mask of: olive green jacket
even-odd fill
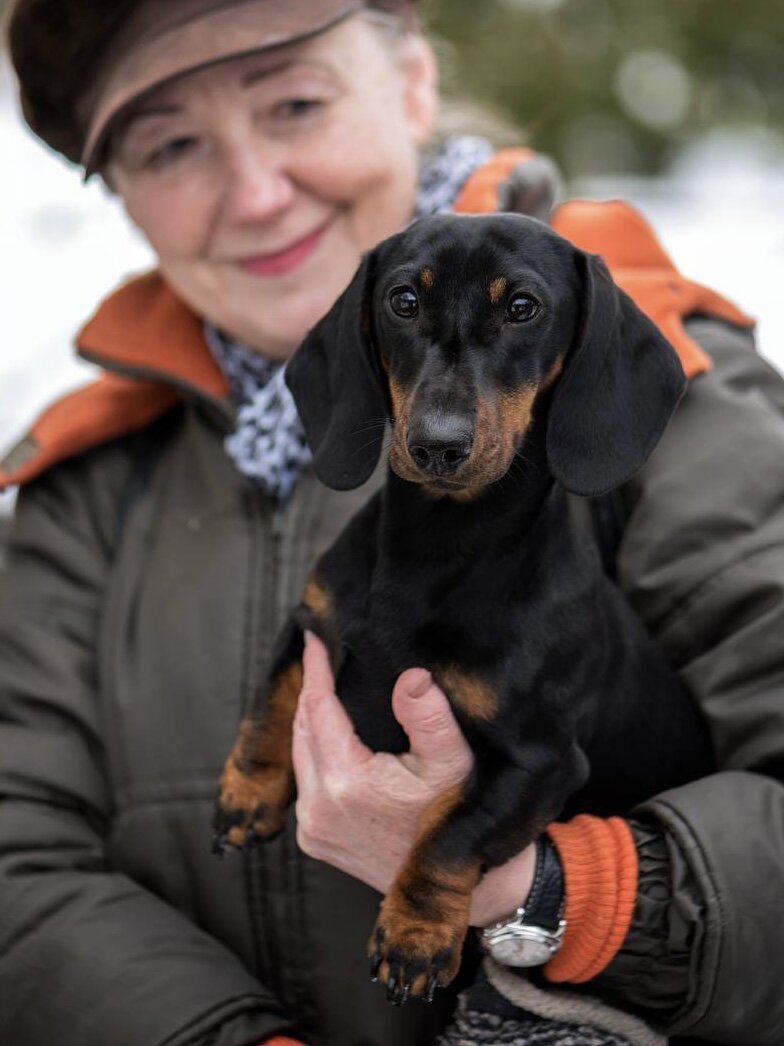
[[[298,851],[292,827],[255,853],[218,860],[209,853],[211,808],[221,766],[285,614],[298,597],[308,567],[367,495],[331,493],[306,474],[283,512],[236,473],[221,444],[232,417],[226,401],[189,389],[183,402],[146,427],[59,463],[22,490],[0,587],[0,1042],[9,1046],[245,1046],[276,1033],[294,1034],[313,1046],[423,1046],[434,1043],[451,996],[439,992],[440,1006],[393,1009],[368,979],[365,948],[379,898],[372,891]],[[714,776],[653,799],[633,816],[642,861],[640,896],[632,927],[620,954],[592,987],[644,1013],[669,1032],[745,1046],[780,1046],[784,1041],[784,784],[784,382],[754,353],[750,336],[714,321],[694,319],[689,328],[714,359],[714,370],[695,379],[649,465],[611,502],[620,526],[616,562],[620,585],[681,673],[707,717],[721,770]],[[583,504],[587,534],[594,518]]]

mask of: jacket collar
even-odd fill
[[[203,337],[201,320],[171,291],[156,271],[128,282],[106,299],[79,333],[75,342],[81,357],[100,366],[103,372],[96,381],[57,400],[41,414],[27,434],[0,460],[0,490],[31,481],[54,464],[91,448],[140,430],[184,399],[198,403],[221,430],[230,431],[234,423],[234,410],[228,398],[228,386]]]
[[[206,399],[219,413],[231,419],[231,408],[227,401],[228,388],[226,380],[208,349],[203,335],[202,322],[168,286],[156,270],[126,283],[105,300],[77,335],[76,342],[79,355],[109,371],[130,378],[158,381],[175,388],[187,397]]]

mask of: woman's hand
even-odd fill
[[[472,767],[472,755],[444,695],[424,669],[409,669],[400,676],[392,694],[393,713],[410,740],[410,751],[400,756],[371,752],[357,737],[350,719],[334,692],[334,682],[325,648],[317,638],[309,635],[306,639],[303,688],[294,725],[293,758],[298,787],[297,812],[299,845],[306,854],[329,863],[385,894],[415,839],[420,815],[435,797],[464,779]],[[475,925],[488,925],[509,915],[526,899],[533,877],[535,851],[531,846],[504,866],[490,871],[475,890],[470,921]]]

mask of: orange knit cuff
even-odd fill
[[[580,815],[565,824],[553,823],[546,831],[557,850],[563,867],[566,902],[564,915],[567,925],[561,949],[544,967],[545,976],[552,982],[584,983],[596,976],[607,967],[622,945],[630,925],[636,900],[638,879],[638,859],[631,828],[619,817],[603,819],[587,815]]]
[[[263,1046],[304,1046],[299,1040],[295,1040],[285,1037],[280,1036],[264,1041]]]

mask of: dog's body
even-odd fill
[[[684,383],[676,356],[656,330],[613,285],[599,260],[583,255],[538,222],[510,216],[428,219],[386,242],[370,255],[347,292],[292,360],[288,374],[323,480],[340,489],[365,480],[379,458],[382,420],[394,423],[388,480],[318,563],[300,605],[280,639],[268,691],[260,696],[258,714],[245,722],[225,770],[216,824],[219,849],[275,833],[292,794],[290,731],[300,685],[303,628],[321,634],[329,648],[340,694],[362,739],[375,750],[403,751],[407,742],[390,709],[393,683],[406,667],[426,666],[443,689],[476,757],[470,777],[424,812],[416,843],[385,900],[371,943],[375,969],[388,984],[393,1001],[428,995],[456,973],[473,888],[485,870],[512,857],[564,812],[622,813],[639,800],[708,771],[711,762],[702,726],[671,670],[601,569],[598,558],[571,519],[566,491],[595,495],[620,484],[647,459],[676,404]]]

